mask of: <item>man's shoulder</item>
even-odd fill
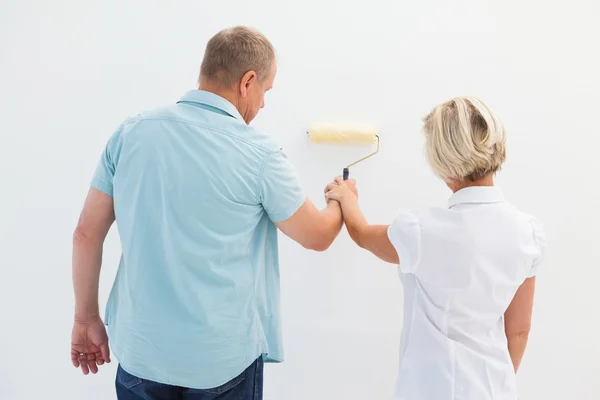
[[[147,109],[131,115],[126,118],[121,125],[124,130],[131,128],[143,121],[158,121],[156,122],[183,119],[182,117],[177,115],[175,105],[168,105],[164,106],[158,107],[151,109]]]
[[[265,156],[276,150],[281,149],[281,145],[277,142],[273,136],[259,129],[231,116],[217,114],[209,111],[203,112],[196,111],[192,113],[176,104],[172,104],[140,112],[126,119],[120,127],[121,131],[133,130],[137,127],[149,127],[156,125],[173,124],[174,128],[178,126],[212,132],[234,141],[241,146],[253,148]]]

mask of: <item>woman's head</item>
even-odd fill
[[[504,128],[501,122],[491,109],[478,99],[471,97],[457,97],[435,107],[424,119],[423,131],[426,138],[426,153],[427,159],[435,174],[448,184],[454,186],[468,186],[491,176],[501,169],[506,157],[505,148],[506,136]]]

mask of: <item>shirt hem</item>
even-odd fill
[[[112,185],[101,180],[96,178],[94,178],[91,182],[91,186],[95,189],[100,191],[110,196],[113,196],[113,187]]]
[[[285,212],[281,212],[274,215],[269,215],[270,220],[274,223],[282,222],[288,219],[294,215],[303,205],[306,201],[307,197],[303,194],[302,196],[299,196],[295,203]]]
[[[219,380],[214,383],[212,382],[206,385],[197,385],[199,384],[190,385],[186,382],[177,380],[162,379],[150,374],[139,373],[134,369],[130,368],[125,364],[119,362],[119,365],[129,374],[141,379],[166,385],[182,387],[198,390],[204,390],[213,389],[223,385],[229,382],[243,373],[261,356],[261,352],[249,361],[241,370],[234,373],[233,375],[229,376],[223,380]]]

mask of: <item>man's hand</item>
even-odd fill
[[[337,177],[334,182],[327,185],[325,195],[327,200],[335,200],[341,203],[345,200],[351,200],[356,201],[358,198],[358,193],[355,180],[345,180],[341,177]]]
[[[88,375],[90,371],[95,375],[98,371],[98,367],[106,363],[110,363],[110,352],[108,342],[108,338],[104,323],[98,316],[95,320],[83,321],[75,320],[72,332],[71,359],[74,367],[79,368],[80,366],[84,375]]]
[[[353,179],[349,179],[345,181],[343,181],[343,178],[339,177],[337,179],[327,185],[324,190],[325,198],[326,202],[329,203],[329,201],[333,199],[329,197],[328,198],[327,193],[332,191],[332,189],[333,189],[339,186],[339,185],[336,181],[336,180],[340,180],[346,185],[348,189],[358,197],[358,191],[356,187],[356,181]]]

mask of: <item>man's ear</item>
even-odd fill
[[[240,93],[242,97],[243,98],[247,97],[249,89],[253,85],[257,82],[257,76],[256,72],[251,70],[251,71],[246,72],[243,76],[240,82]]]

